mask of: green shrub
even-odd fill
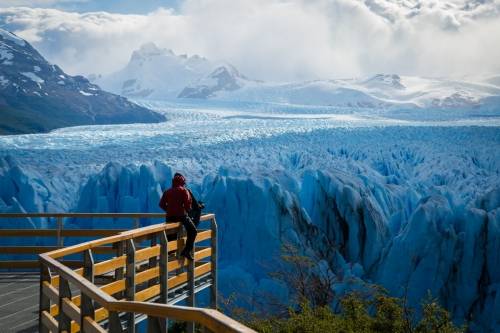
[[[330,307],[326,306],[311,307],[307,302],[302,303],[297,311],[290,310],[288,316],[282,317],[271,316],[267,318],[252,318],[245,323],[260,333],[324,333],[328,332],[343,333],[456,333],[466,332],[464,328],[458,328],[452,323],[448,312],[444,309],[434,300],[423,305],[423,318],[414,325],[406,316],[401,299],[388,296],[379,292],[374,299],[368,300],[358,293],[350,293],[340,300],[341,307],[339,313],[335,313]]]

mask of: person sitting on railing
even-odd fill
[[[158,205],[167,213],[167,222],[181,222],[187,233],[187,238],[185,246],[180,254],[190,260],[194,260],[192,252],[197,232],[196,227],[187,213],[191,210],[192,200],[191,195],[185,186],[186,180],[182,174],[176,173],[172,180],[172,187],[164,192]]]

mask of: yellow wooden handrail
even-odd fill
[[[68,310],[72,318],[76,318],[80,310],[71,300],[58,293],[62,290],[59,283],[69,283],[87,297],[89,297],[101,307],[106,310],[106,318],[117,320],[116,313],[136,313],[145,315],[152,318],[166,318],[197,323],[215,332],[254,332],[254,331],[214,309],[209,309],[124,300],[118,300],[93,283],[82,276],[82,268],[76,272],[57,259],[83,252],[88,253],[92,250],[115,244],[147,239],[153,235],[166,234],[179,231],[180,223],[163,223],[121,232],[118,234],[79,244],[50,251],[39,256],[42,267],[50,268],[59,277],[45,278],[42,285],[51,290],[52,298],[59,297],[63,305],[62,312]],[[78,323],[85,324],[80,328],[92,332],[106,332],[97,322],[98,318],[94,319],[83,315],[80,320],[73,321],[70,331],[75,332],[80,329]],[[61,319],[52,314],[52,308],[40,309],[40,321],[45,327],[54,328],[59,323]],[[102,214],[97,215],[84,213],[60,213],[58,217],[119,217],[145,217],[145,214]],[[216,261],[212,261],[196,268],[193,263],[191,267],[193,273],[190,278],[193,282],[196,275],[208,272],[215,273]],[[136,251],[134,256],[148,260],[151,256],[156,257],[160,248],[156,245],[151,245],[151,247]],[[216,243],[212,240],[212,247],[203,248],[198,252],[200,257],[216,254]],[[215,215],[211,214],[202,216],[201,221],[212,220],[212,233],[216,231]],[[147,272],[138,273],[137,277],[144,275],[158,276],[157,270],[159,266]],[[216,236],[211,234],[209,230],[198,234],[200,240]],[[57,216],[54,214],[33,214],[38,217]],[[148,217],[162,217],[164,214],[148,214]],[[179,280],[186,272],[168,280]],[[58,285],[51,286],[52,281],[57,281]],[[168,249],[171,242],[177,249],[175,241],[169,242]],[[184,266],[172,265],[173,269]],[[54,311],[61,311],[57,307]],[[157,289],[150,287],[152,291]],[[113,258],[110,262],[117,260]],[[113,265],[109,263],[105,265]]]
[[[254,332],[253,330],[233,319],[216,310],[211,309],[181,306],[172,306],[163,304],[143,302],[119,301],[110,304],[110,308],[115,311],[125,312],[126,311],[146,314],[153,317],[166,318],[172,318],[177,320],[190,322],[193,321],[209,329],[213,332],[243,332],[247,333]]]

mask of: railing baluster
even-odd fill
[[[211,248],[212,252],[211,257],[211,274],[212,282],[210,290],[211,292],[210,302],[213,309],[217,309],[218,304],[217,285],[217,254],[218,256],[217,249],[217,222],[214,216],[211,220],[211,229],[212,233],[211,242]]]
[[[40,276],[39,299],[39,325],[38,331],[41,333],[47,333],[50,331],[42,324],[42,312],[45,311],[50,312],[50,298],[43,293],[43,283],[46,282],[50,283],[51,279],[51,274],[48,266],[44,263],[40,261]]]
[[[63,226],[63,219],[61,216],[57,216],[56,218],[57,230],[57,245],[58,247],[62,247],[63,245],[63,238],[62,234]]]
[[[92,283],[94,283],[94,259],[92,253],[90,249],[83,251],[83,277],[88,280]],[[95,318],[95,307],[92,298],[88,296],[82,291],[81,298],[81,323],[84,324],[84,318],[87,317]],[[85,333],[83,324],[81,328],[82,333]]]
[[[150,316],[148,314],[147,321],[147,332],[150,333],[160,333],[167,332],[167,330],[166,321],[156,317]]]
[[[124,242],[118,242],[113,244],[113,245],[116,249],[116,255],[117,257],[121,257],[124,253],[125,251]],[[124,278],[124,267],[120,267],[116,269],[115,270],[115,282]],[[121,298],[123,294],[123,292],[119,292],[118,294],[117,292],[117,297]]]
[[[71,292],[68,281],[64,277],[60,276],[59,281],[59,296],[58,309],[59,307],[58,323],[59,333],[66,332],[71,332],[71,319],[63,310],[63,301],[66,297],[66,299],[71,300]]]
[[[185,239],[184,241],[185,232],[183,227],[181,226],[180,226],[177,231],[176,235],[177,239],[177,249],[176,254],[177,260],[183,260],[183,257],[181,256],[181,252],[185,245]],[[183,269],[182,268],[178,268],[176,271],[176,275],[177,275],[181,274]]]
[[[188,288],[188,292],[187,305],[193,307],[195,306],[195,279],[194,272],[195,264],[195,260],[191,260],[193,261],[189,261],[188,266],[187,274],[188,282],[187,280]],[[195,323],[193,322],[188,322],[187,325],[187,332],[190,333],[194,333],[195,331]],[[193,252],[196,253],[196,246],[194,243],[193,248]]]
[[[160,233],[160,246],[161,244],[160,251],[159,271],[160,277],[160,303],[167,304],[168,300],[168,239],[167,235],[165,231]]]
[[[149,260],[149,268],[153,268],[157,266],[157,264],[158,260],[156,256],[155,257],[151,257]],[[153,234],[151,237],[150,242],[151,247],[153,247],[157,245],[157,234]],[[158,284],[158,278],[154,278],[149,280],[148,285],[150,287],[154,286],[154,285]]]
[[[109,329],[110,333],[123,333],[123,329],[120,318],[118,312],[112,311],[110,311],[109,314]]]
[[[133,239],[127,239],[127,247],[126,251],[127,255],[126,266],[126,285],[125,296],[127,300],[134,301],[135,299],[135,279],[136,267],[135,254],[136,248]],[[135,333],[135,313],[131,312],[127,314],[127,332],[131,333]]]
[[[160,281],[159,280],[160,286],[160,295],[159,302],[164,304],[168,304],[168,239],[167,235],[165,231],[160,233],[160,257],[159,261]],[[163,333],[166,333],[168,329],[168,319],[157,318],[160,322],[164,324],[164,330],[160,331]]]

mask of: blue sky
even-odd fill
[[[81,12],[98,11],[106,11],[111,13],[134,14],[146,14],[159,8],[160,7],[177,9],[181,0],[30,0],[0,0],[0,6],[26,6],[36,8],[54,8],[69,11]]]
[[[256,79],[282,81],[355,77],[384,73],[407,75],[458,77],[469,74],[500,74],[500,68],[500,0],[252,0],[0,0],[0,27],[12,31],[32,44],[50,61],[59,65],[70,74],[106,74],[124,68],[132,53],[143,44],[153,42],[159,47],[171,49],[178,54],[197,54],[214,61],[225,61],[235,65],[244,75]]]

